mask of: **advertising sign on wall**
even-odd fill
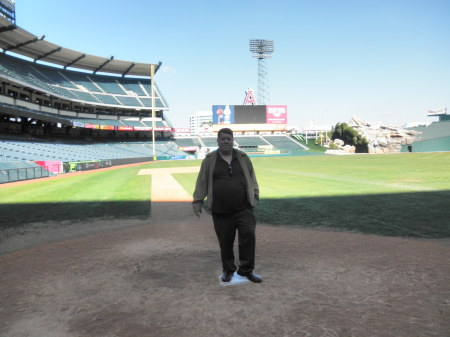
[[[287,106],[285,105],[269,105],[271,106],[267,106],[266,115],[266,123],[269,124],[287,124]]]
[[[252,132],[265,131],[269,132],[278,131],[287,131],[287,124],[234,124],[229,126],[233,131],[238,132]],[[214,125],[213,128],[213,132],[217,132],[223,127],[225,126],[222,125]]]
[[[133,127],[125,126],[119,126],[118,125],[117,130],[124,131],[132,131],[134,130]]]
[[[428,109],[428,114],[429,116],[438,115],[446,115],[447,113],[447,109],[445,108],[441,108],[443,109],[429,110]]]
[[[84,127],[84,123],[79,122],[75,121],[73,121],[72,124],[73,126],[78,127]]]
[[[134,130],[139,131],[150,131],[153,129],[150,127],[144,127],[136,126],[135,125]]]
[[[100,129],[103,130],[114,130],[114,126],[108,125],[100,125]]]
[[[230,105],[214,105],[212,106],[213,114],[213,124],[234,124],[235,120],[235,117],[234,106]]]
[[[84,124],[85,129],[86,128],[95,129],[99,129],[99,125],[93,124]]]
[[[188,128],[174,128],[171,130],[175,133],[190,133],[190,129]]]

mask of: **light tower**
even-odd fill
[[[257,100],[259,105],[265,105],[270,102],[270,95],[267,74],[267,64],[266,59],[271,57],[271,55],[274,51],[274,40],[250,39],[250,50],[253,54],[253,58],[254,57],[258,59],[258,72],[257,95]]]

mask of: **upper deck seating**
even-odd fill
[[[79,91],[70,91],[70,93],[76,97],[79,97],[81,100],[89,102],[94,102],[98,103],[101,102],[98,98],[94,97],[91,93],[87,92]]]
[[[77,87],[66,77],[61,73],[60,72],[53,69],[49,70],[43,67],[35,67],[31,66],[30,68],[35,70],[36,77],[41,79],[44,78],[44,82],[45,81],[54,85],[58,85],[66,88],[73,89],[77,89]]]
[[[101,102],[105,104],[112,105],[118,105],[119,103],[115,98],[115,97],[111,95],[101,94],[93,94],[93,96],[99,100]]]
[[[101,92],[101,89],[97,86],[96,86],[94,82],[91,81],[87,74],[85,74],[73,71],[65,71],[64,74],[70,81],[78,85],[82,86],[86,89],[92,92]]]
[[[17,61],[13,58],[5,54],[0,53],[0,74],[10,77],[20,82],[25,84],[29,83],[31,85],[46,91],[52,91],[52,86],[47,82],[40,79],[34,75],[29,62],[17,59]]]
[[[152,101],[148,93],[150,90],[150,79],[141,78],[137,79],[91,74],[51,67],[27,61],[2,53],[0,55],[0,76],[8,77],[21,84],[35,87],[47,93],[63,98],[71,100],[85,101],[89,103],[134,107],[151,107]],[[162,102],[162,98],[156,97],[155,105],[159,108],[163,108],[167,106]]]
[[[135,97],[119,96],[115,96],[117,100],[118,100],[125,106],[130,106],[143,107],[143,106]]]
[[[161,121],[156,121],[155,123],[155,127],[166,127],[166,125]],[[150,121],[142,121],[143,125],[148,127],[152,127],[152,122]]]
[[[140,101],[147,107],[151,107],[152,105],[152,99],[150,98],[146,98],[140,97]],[[164,106],[159,98],[156,98],[155,101],[155,106],[161,108],[165,107]]]
[[[122,86],[128,91],[132,91],[138,95],[139,96],[150,96],[145,92],[144,92],[141,86],[139,81],[134,81],[122,80]],[[148,86],[150,85],[148,82]]]
[[[90,79],[99,87],[105,92],[107,93],[125,95],[126,93],[120,86],[116,81],[115,78],[106,78],[104,76],[100,76],[92,77],[94,76],[89,76]]]

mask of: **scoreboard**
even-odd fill
[[[287,131],[287,105],[212,105],[213,127],[213,131],[217,131],[224,127],[228,127],[234,131]]]

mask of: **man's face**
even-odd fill
[[[219,151],[220,151],[225,154],[227,154],[231,153],[233,146],[233,136],[229,134],[225,133],[220,133],[217,140],[218,142]]]

